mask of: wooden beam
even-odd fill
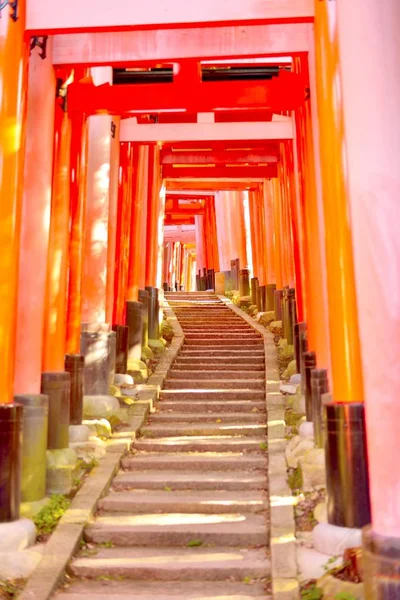
[[[308,51],[312,25],[305,23],[295,23],[277,24],[218,26],[206,28],[201,27],[104,33],[59,34],[53,37],[53,65],[77,65],[127,67],[139,62],[142,63],[158,61],[177,61],[183,59],[223,59],[235,57],[264,57],[297,55]]]
[[[97,86],[89,82],[75,82],[70,85],[68,91],[68,108],[72,111],[77,110],[89,115],[108,113],[115,115],[121,115],[131,112],[138,113],[156,113],[160,111],[169,111],[175,113],[206,113],[221,109],[227,110],[266,109],[276,113],[283,111],[292,111],[305,103],[307,83],[303,76],[282,69],[278,76],[266,81],[236,81],[204,82],[200,80],[196,63],[192,63],[169,83],[157,83],[122,85],[105,85]]]
[[[277,162],[278,148],[271,145],[271,150],[268,152],[262,152],[258,153],[242,151],[216,152],[206,152],[202,153],[198,152],[185,152],[181,153],[177,152],[161,152],[161,163],[164,165],[173,165],[181,164],[188,165],[217,164],[215,165],[238,164],[238,165],[249,164],[256,165],[260,163],[273,163]]]
[[[268,178],[277,176],[277,167],[275,163],[274,165],[261,167],[255,166],[241,166],[229,167],[221,166],[207,167],[201,166],[183,167],[175,167],[171,165],[167,165],[162,168],[162,173],[164,178],[223,178]]]
[[[262,179],[251,180],[231,179],[168,179],[164,180],[167,192],[171,193],[175,190],[180,192],[187,190],[204,190],[208,192],[223,190],[244,190],[257,189],[264,180]]]
[[[26,30],[32,34],[40,35],[61,32],[76,32],[130,30],[137,28],[164,27],[174,25],[227,24],[244,23],[261,21],[286,22],[312,21],[314,17],[314,0],[246,0],[203,0],[199,2],[189,2],[185,0],[153,0],[149,2],[118,0],[84,0],[69,0],[65,2],[50,0],[27,0]]]
[[[293,139],[293,125],[291,120],[264,122],[215,123],[175,124],[161,124],[137,125],[136,118],[121,120],[120,141],[148,142],[208,141],[243,140],[282,140]]]

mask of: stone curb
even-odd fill
[[[299,584],[297,578],[298,569],[297,565],[294,508],[292,492],[287,481],[287,468],[285,452],[288,441],[285,436],[285,398],[279,391],[280,381],[276,350],[273,335],[225,296],[218,295],[219,299],[234,312],[239,315],[258,332],[263,336],[266,362],[266,398],[268,421],[268,471],[271,529],[271,563],[273,600],[298,600],[300,596]]]
[[[61,583],[66,571],[67,565],[79,547],[86,524],[92,520],[97,509],[98,502],[107,492],[115,475],[119,469],[121,460],[129,444],[145,422],[159,396],[159,392],[172,364],[184,341],[184,334],[171,308],[164,300],[165,312],[173,328],[174,338],[146,384],[139,386],[139,394],[130,425],[126,429],[131,437],[117,439],[117,444],[111,448],[107,454],[89,476],[75,496],[70,506],[61,519],[46,545],[40,562],[28,580],[27,585],[18,596],[18,600],[48,600]]]

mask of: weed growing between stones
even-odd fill
[[[62,495],[56,494],[51,496],[49,503],[40,510],[38,514],[33,517],[33,521],[37,529],[38,541],[45,541],[49,535],[53,532],[61,518],[70,505],[70,499]]]
[[[294,469],[288,469],[288,484],[292,491],[294,495],[298,495],[301,491],[302,485],[302,478],[301,469],[298,467]]]
[[[27,580],[22,578],[15,579],[5,580],[0,579],[0,600],[10,600],[17,597],[18,593],[22,591],[26,584]]]

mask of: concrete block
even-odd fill
[[[273,596],[274,600],[298,600],[300,594],[299,585],[297,579],[293,578],[274,578],[272,583],[273,591]]]
[[[296,545],[296,541],[293,533],[284,534],[277,536],[271,537],[271,549],[272,569],[273,577],[282,578],[295,578],[297,574]]]

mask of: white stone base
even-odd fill
[[[70,443],[79,442],[83,442],[88,440],[91,434],[90,429],[84,424],[79,425],[71,425],[69,428],[69,439]]]
[[[126,385],[133,385],[134,381],[132,377],[128,374],[124,374],[116,373],[114,379],[114,381],[117,386]]]
[[[2,553],[15,552],[23,550],[33,545],[36,540],[36,528],[34,524],[30,519],[23,518],[18,520],[7,523],[0,523],[0,552]]]
[[[18,551],[0,552],[0,579],[6,580],[11,579],[28,578],[33,572],[42,558],[44,545],[37,545],[30,549]]]
[[[285,451],[287,463],[290,468],[298,468],[300,459],[310,450],[314,448],[314,444],[313,440],[301,438],[300,436],[294,436],[289,442],[286,447],[286,451]]]
[[[20,513],[21,517],[27,518],[29,519],[36,515],[43,508],[50,502],[50,498],[46,496],[42,499],[37,501],[29,502],[25,502],[21,503],[20,508]]]
[[[304,421],[303,421],[299,427],[299,433],[300,437],[308,439],[313,439],[314,437],[314,427],[312,422]]]
[[[354,529],[332,525],[328,523],[320,523],[313,529],[312,538],[315,549],[320,552],[333,556],[342,556],[346,549],[362,546],[362,534],[361,529]]]
[[[301,582],[313,579],[317,579],[325,575],[326,571],[342,564],[342,556],[340,556],[334,561],[332,561],[332,556],[330,555],[323,554],[314,549],[299,546],[297,549],[297,557],[299,572],[299,578]]]
[[[110,395],[88,395],[83,397],[83,413],[86,418],[107,418],[119,412],[120,405],[118,399]]]

